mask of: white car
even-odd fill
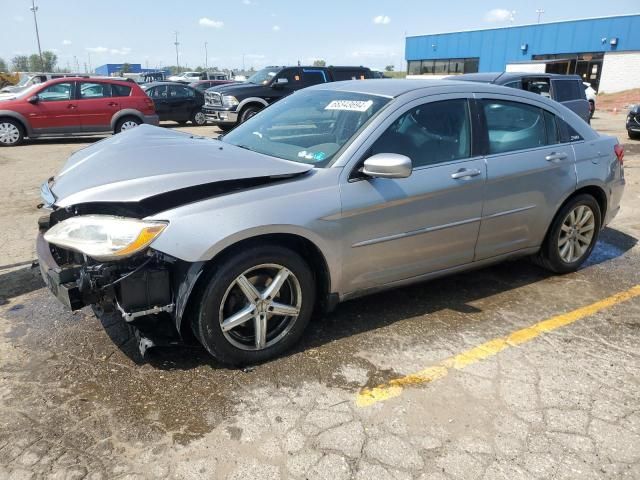
[[[183,74],[170,76],[168,79],[168,81],[180,82],[189,83],[200,80],[201,72],[183,72]]]
[[[595,110],[596,98],[597,92],[592,88],[591,84],[587,82],[583,82],[583,84],[585,88],[585,93],[586,97],[589,102],[590,106],[590,118],[593,117]]]

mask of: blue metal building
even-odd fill
[[[578,74],[602,91],[617,91],[640,86],[640,14],[607,17],[496,28],[491,29],[411,36],[406,38],[405,57],[408,63],[408,76],[446,75],[462,73],[500,71],[522,71]],[[620,68],[627,70],[625,76],[620,73]],[[635,78],[628,78],[633,71]]]

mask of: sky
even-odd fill
[[[543,9],[542,22],[633,13],[640,13],[640,2],[636,0],[603,1],[599,0],[562,1],[554,0],[450,0],[444,1],[418,0],[132,0],[36,0],[42,50],[53,50],[58,56],[58,66],[75,69],[75,61],[82,72],[86,63],[94,67],[107,63],[140,63],[151,68],[176,64],[174,31],[178,32],[180,66],[205,66],[205,42],[207,43],[208,65],[238,69],[242,66],[260,68],[266,65],[309,64],[320,58],[334,65],[363,65],[379,69],[391,64],[398,70],[404,70],[404,37],[411,35],[534,23],[538,20],[537,9]],[[0,57],[9,62],[15,55],[37,53],[37,46],[30,0],[0,0]]]

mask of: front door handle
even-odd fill
[[[73,109],[77,108],[77,105],[73,104],[68,104],[67,108],[69,109]]]
[[[113,107],[119,106],[118,105],[118,103],[114,102],[110,102],[109,101],[108,106]]]
[[[545,160],[551,162],[557,162],[566,159],[568,155],[565,153],[558,153],[552,152],[552,153],[546,156],[545,155]]]
[[[481,171],[477,169],[462,169],[452,174],[451,173],[451,178],[454,179],[462,179],[476,176],[481,175]]]

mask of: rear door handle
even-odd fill
[[[481,171],[477,169],[462,169],[452,174],[451,173],[451,178],[454,179],[462,179],[476,176],[481,175]]]
[[[73,109],[77,108],[77,105],[73,104],[68,104],[67,108],[69,109]]]
[[[114,102],[110,102],[109,104],[108,102],[108,106],[114,107],[119,105],[117,104],[119,103]]]
[[[551,162],[557,162],[566,159],[568,155],[565,153],[558,153],[552,152],[552,153],[546,156],[545,155],[545,160]]]

